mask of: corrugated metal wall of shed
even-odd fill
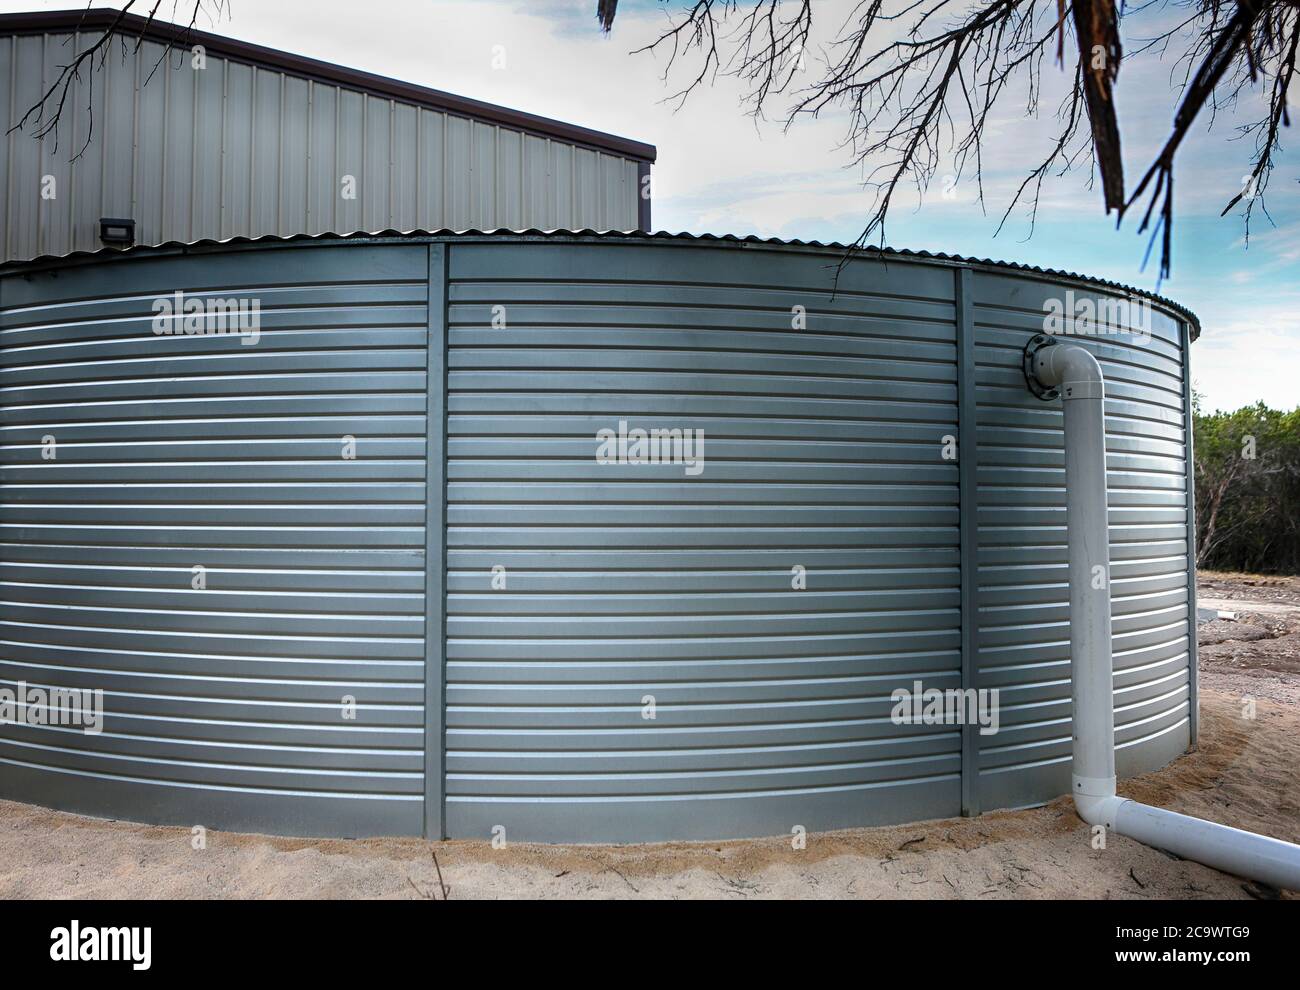
[[[1071,710],[1062,410],[1059,402],[1041,402],[1027,392],[1021,366],[1022,349],[1031,335],[1044,330],[1045,304],[1052,298],[1071,311],[1063,285],[1008,274],[974,273],[975,328],[979,439],[979,625],[978,687],[1001,689],[1002,731],[980,741],[981,796],[984,808],[1037,803],[1070,790]],[[1186,445],[1181,325],[1158,310],[1148,309],[1150,337],[1140,333],[1074,334],[1063,339],[1088,347],[1100,361],[1105,376],[1117,761],[1120,774],[1129,775],[1165,764],[1189,744],[1189,615]],[[1069,290],[1075,301],[1118,298],[1077,286]],[[1141,329],[1142,320],[1132,314],[1125,326]],[[1075,332],[1083,325],[1067,320],[1066,327]]]
[[[137,221],[137,243],[146,244],[248,235],[424,229],[558,228],[634,230],[638,225],[638,164],[635,160],[210,54],[203,69],[195,69],[189,51],[165,54],[161,43],[130,40],[120,58],[118,50],[71,89],[61,125],[42,142],[23,131],[8,133],[0,167],[0,190],[6,222],[2,261],[97,249],[99,217],[131,217]],[[0,105],[13,124],[54,81],[73,48],[98,36],[48,33],[0,37]],[[344,196],[348,176],[354,179],[354,199]]]
[[[419,834],[423,824],[426,402],[428,247],[419,243],[163,255],[70,266],[0,279],[0,683],[104,689],[106,718],[102,735],[43,725],[0,725],[0,772],[6,797],[134,820],[304,834]],[[156,335],[154,297],[180,289],[194,297],[260,301],[260,340],[224,335]],[[206,568],[206,588],[195,588],[196,567]],[[345,456],[348,436],[356,437],[355,458]]]
[[[452,243],[449,291],[446,821],[450,836],[487,836],[500,824],[512,838],[621,841],[765,834],[952,815],[960,809],[960,732],[956,726],[894,725],[889,718],[894,688],[960,686],[958,467],[943,457],[943,436],[957,433],[954,279],[948,267],[862,263],[846,269],[832,298],[835,269],[824,253],[682,244]],[[633,426],[705,430],[705,468],[693,477],[680,465],[597,464],[597,430]],[[795,569],[806,568],[807,590],[793,589]],[[793,321],[798,306],[807,307],[806,330]]]

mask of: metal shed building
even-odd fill
[[[136,820],[299,834],[473,836],[570,841],[628,841],[772,834],[938,817],[1041,802],[1070,790],[1071,718],[1061,411],[1026,391],[1021,352],[1055,302],[1139,303],[1143,322],[1080,338],[1105,367],[1117,749],[1122,775],[1160,767],[1196,736],[1188,352],[1196,319],[1172,302],[1075,275],[907,251],[864,254],[837,273],[839,246],[670,235],[446,232],[208,242],[43,259],[0,268],[0,687],[22,683],[104,689],[104,732],[25,724],[0,725],[0,797]],[[916,685],[1000,689],[1000,731],[985,737],[975,725],[900,725],[890,717],[892,691]],[[700,472],[676,463],[601,462],[598,437],[619,425],[705,431]],[[180,290],[188,298],[256,302],[259,337],[158,331],[158,304]]]
[[[39,142],[28,129],[8,132],[0,149],[0,210],[6,219],[0,261],[98,249],[101,217],[133,219],[137,244],[266,235],[427,228],[580,228],[629,230],[650,228],[650,169],[656,153],[651,145],[309,58],[129,14],[122,16],[102,64],[84,71],[69,91],[59,126]],[[118,13],[109,9],[0,15],[0,107],[13,124],[59,79],[61,67],[115,24]]]

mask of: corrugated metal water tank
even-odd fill
[[[941,817],[1046,801],[1069,790],[1070,698],[1061,410],[1025,390],[1020,355],[1052,298],[1130,299],[1117,288],[1071,276],[905,253],[861,256],[837,272],[840,248],[679,236],[419,234],[196,245],[79,256],[5,268],[0,279],[0,643],[0,688],[35,684],[104,689],[105,730],[0,724],[0,797],[134,820],[302,834],[392,834],[575,841],[622,841],[762,835]],[[1149,333],[1084,337],[1106,372],[1118,759],[1125,774],[1161,766],[1186,749],[1195,731],[1194,655],[1190,642],[1187,350],[1194,319],[1171,303],[1148,300]],[[923,687],[1000,689],[1000,728],[894,724],[891,691]],[[154,333],[159,298],[257,301],[259,337]],[[598,436],[622,429],[704,431],[701,463],[600,463]]]
[[[116,259],[0,281],[2,444],[0,681],[104,689],[106,719],[102,735],[55,727],[0,726],[3,792],[44,804],[125,818],[299,832],[419,832],[423,822],[427,248],[374,245],[339,251],[242,252]],[[153,300],[179,289],[200,298],[261,299],[261,337],[252,347],[237,336],[155,336]],[[344,695],[354,696],[363,714],[353,721],[341,718]],[[358,437],[359,457],[341,458],[343,436]],[[195,590],[195,567],[206,568],[206,590]]]

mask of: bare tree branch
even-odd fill
[[[69,63],[59,66],[58,74],[39,99],[28,108],[6,133],[29,128],[32,137],[42,141],[52,133],[55,153],[58,148],[59,132],[58,128],[74,86],[81,82],[83,69],[87,77],[87,131],[80,148],[71,160],[75,161],[84,153],[93,138],[94,126],[93,88],[95,70],[103,68],[114,40],[118,40],[125,48],[125,18],[139,0],[126,0],[107,27],[91,42],[78,48]],[[226,7],[226,0],[189,0],[192,5],[189,21],[181,33],[170,37],[146,79],[146,85],[177,45],[186,46],[200,14],[207,7],[211,7],[213,17],[221,14]],[[152,0],[135,40],[134,50],[139,51],[143,44],[148,27],[153,23],[164,0]],[[178,0],[173,0],[172,13],[174,17]]]
[[[1267,113],[1237,130],[1256,139],[1250,177],[1223,213],[1243,202],[1246,232],[1256,203],[1266,215],[1261,196],[1279,151],[1300,41],[1300,0],[1150,0],[1129,4],[1108,0],[895,0],[858,0],[833,41],[824,48],[818,77],[801,86],[815,7],[809,0],[763,0],[743,7],[735,0],[685,0],[670,16],[667,28],[637,53],[667,53],[666,80],[679,65],[693,65],[688,82],[667,99],[679,106],[699,87],[721,75],[735,77],[748,86],[741,102],[747,113],[760,118],[779,97],[786,103],[782,116],[787,129],[801,116],[817,117],[831,110],[848,112],[848,128],[842,146],[877,196],[854,250],[878,234],[883,244],[886,219],[904,182],[924,192],[948,154],[960,175],[969,166],[974,168],[978,203],[984,206],[984,143],[994,113],[1005,115],[1016,88],[1023,94],[1023,114],[1036,116],[1043,85],[1043,56],[1052,46],[1062,70],[1074,61],[1073,82],[1057,114],[1059,124],[1048,154],[1024,177],[998,224],[999,232],[1015,208],[1026,209],[1032,231],[1045,178],[1085,166],[1100,177],[1103,212],[1115,212],[1120,222],[1143,195],[1151,197],[1137,230],[1152,232],[1147,252],[1161,239],[1160,277],[1169,274],[1172,247],[1174,166],[1177,154],[1194,121],[1205,111],[1212,125],[1219,110],[1236,107],[1244,94],[1261,89],[1266,95]],[[1172,46],[1182,78],[1172,90],[1177,107],[1169,136],[1131,193],[1126,191],[1116,93],[1123,52],[1121,24],[1132,15],[1175,14],[1155,36],[1136,43],[1127,58],[1163,59]],[[615,3],[601,0],[598,13],[606,31],[613,22]],[[1074,54],[1066,59],[1067,35],[1074,36]]]

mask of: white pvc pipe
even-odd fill
[[[1066,473],[1066,509],[1070,593],[1073,720],[1073,794],[1078,814],[1084,821],[1221,870],[1283,888],[1300,890],[1300,846],[1149,806],[1117,796],[1116,791],[1104,410],[1104,381],[1099,364],[1088,351],[1077,345],[1050,344],[1038,348],[1033,356],[1032,373],[1041,385],[1058,387],[1063,399]]]
[[[1278,888],[1300,890],[1300,846],[1284,841],[1146,805],[1130,800],[1122,800],[1117,811],[1115,832],[1230,873],[1262,881]]]

